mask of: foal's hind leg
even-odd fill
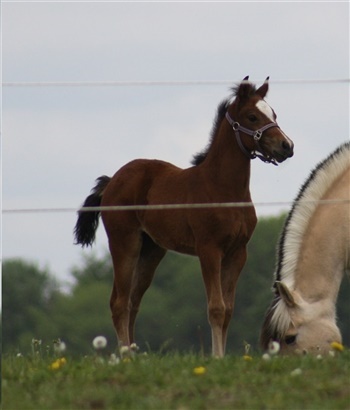
[[[142,298],[149,287],[153,279],[155,271],[160,262],[166,253],[166,250],[160,247],[156,244],[153,241],[147,234],[143,234],[142,238],[143,238],[141,251],[136,269],[134,274],[131,297],[131,304],[129,326],[130,343],[134,343],[134,328],[136,317],[137,316]]]
[[[137,265],[141,248],[141,241],[140,234],[137,230],[136,232],[121,235],[120,232],[115,236],[112,234],[109,235],[109,246],[113,261],[114,273],[114,282],[110,301],[110,305],[114,326],[117,334],[118,340],[120,346],[130,346],[129,330],[130,312],[131,301],[130,299],[134,273]]]

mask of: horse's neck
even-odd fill
[[[350,242],[349,238],[350,224],[350,220],[349,205],[343,203],[331,205],[318,205],[315,210],[306,229],[301,246],[295,273],[295,289],[299,291],[303,298],[311,302],[328,299],[335,302],[345,270],[349,268],[349,254]],[[350,168],[344,173],[338,179],[321,199],[349,199]]]
[[[213,140],[205,160],[202,165],[203,171],[207,173],[209,178],[214,181],[216,185],[227,189],[233,193],[235,197],[250,200],[250,194],[249,188],[250,180],[250,161],[240,149],[235,138],[233,131],[229,124],[224,120],[217,134]]]

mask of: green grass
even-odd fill
[[[121,362],[113,366],[108,364],[108,357],[103,363],[97,355],[79,359],[67,358],[67,362],[56,370],[50,368],[54,358],[4,356],[2,363],[2,408],[6,410],[45,409],[141,409],[175,409],[179,410],[208,409],[294,409],[322,409],[327,410],[350,409],[350,374],[349,369],[350,351],[337,352],[336,357],[324,357],[320,360],[310,356],[296,357],[276,357],[266,362],[260,355],[253,356],[251,361],[247,361],[242,357],[229,355],[220,360],[197,355],[159,354],[140,355],[127,362]],[[205,374],[196,375],[193,371],[197,366],[204,366]],[[301,369],[301,374],[295,375],[290,374],[296,369]]]

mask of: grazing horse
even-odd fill
[[[107,235],[114,268],[114,282],[110,302],[113,320],[120,346],[129,346],[134,340],[134,323],[143,295],[150,285],[156,268],[168,250],[198,256],[206,289],[208,306],[208,317],[212,332],[212,354],[218,357],[224,356],[228,326],[233,312],[235,290],[238,278],[246,260],[246,246],[256,225],[256,215],[253,207],[210,207],[210,203],[251,202],[249,185],[250,177],[250,160],[256,157],[276,165],[293,155],[293,143],[277,125],[275,111],[263,100],[268,91],[268,79],[257,89],[246,77],[234,90],[234,95],[219,105],[208,148],[195,156],[191,167],[184,169],[160,160],[137,159],[125,165],[111,178],[104,176],[99,178],[95,187],[83,206],[142,206],[135,209],[127,208],[121,212],[102,209],[101,214]],[[85,212],[81,208],[75,230],[76,243],[86,246],[93,243],[97,226],[100,208],[93,212]],[[208,204],[206,208],[145,209],[145,205],[158,205],[162,204]]]
[[[331,348],[331,342],[341,343],[341,335],[336,323],[336,302],[341,282],[345,271],[350,269],[350,143],[344,143],[314,169],[302,187],[286,220],[279,243],[274,288],[275,296],[266,314],[260,337],[261,347],[266,350],[270,341],[275,340],[279,342],[283,353],[327,353]]]

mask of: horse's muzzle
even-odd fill
[[[280,163],[293,156],[294,154],[294,146],[293,142],[283,141],[280,146],[278,150],[274,150],[273,153],[273,157],[275,158],[278,163]]]

